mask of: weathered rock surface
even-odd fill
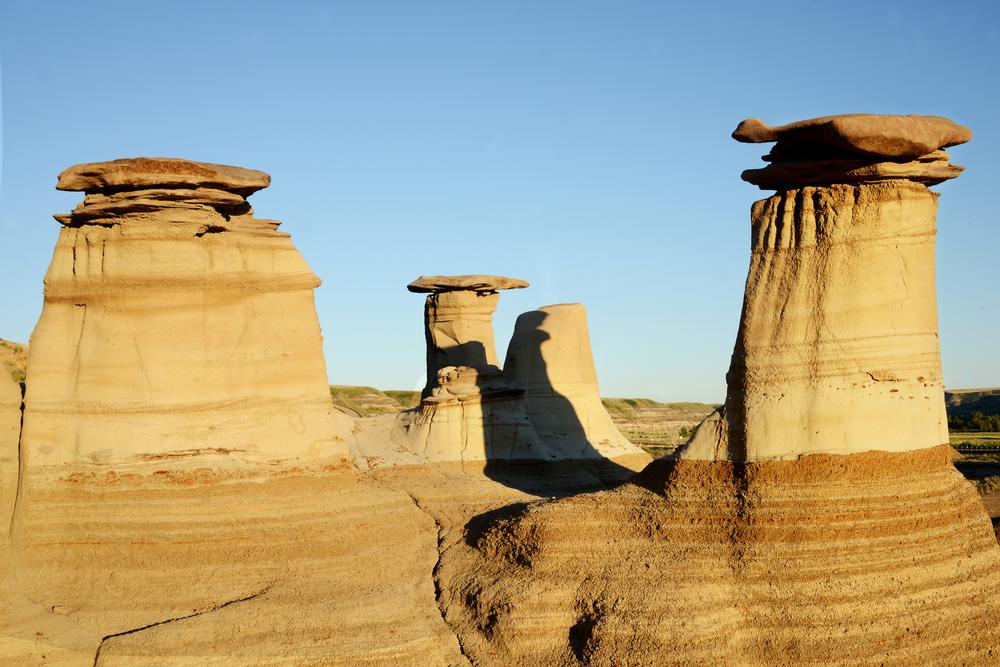
[[[173,459],[191,456],[236,457],[242,459],[316,459],[346,455],[351,420],[332,411],[313,292],[320,283],[276,221],[255,219],[244,195],[268,184],[267,174],[244,169],[169,159],[140,158],[72,167],[60,176],[59,188],[87,190],[85,201],[66,217],[46,279],[44,308],[31,340],[22,448],[28,465]]]
[[[448,666],[468,665],[436,605],[433,571],[438,558],[436,524],[407,494],[344,467],[309,469],[271,465],[209,470],[194,462],[165,471],[161,464],[135,464],[99,470],[66,468],[48,471],[27,489],[12,554],[13,566],[4,574],[0,557],[0,663],[6,665],[156,666],[169,665],[359,665]]]
[[[825,185],[835,183],[872,183],[897,179],[906,179],[929,186],[960,176],[963,168],[950,162],[946,151],[938,150],[909,162],[872,162],[855,159],[829,160],[794,160],[776,161],[765,168],[744,170],[743,179],[763,189],[780,189],[792,183],[800,185]]]
[[[473,539],[475,548],[456,547],[445,553],[439,572],[447,618],[475,665],[673,664],[993,664],[996,660],[998,604],[993,575],[1000,564],[993,532],[973,489],[952,467],[947,446],[920,452],[827,456],[749,464],[659,460],[650,465],[637,481],[616,490],[527,505]]]
[[[862,154],[905,161],[925,155],[935,150],[968,142],[973,135],[970,130],[944,117],[915,115],[844,114],[816,118],[773,127],[758,119],[743,120],[731,136],[739,141],[753,143],[777,142],[782,148],[797,147],[799,151],[817,154],[817,149]]]
[[[678,456],[657,460],[620,489],[516,507],[443,554],[438,571],[446,617],[474,664],[831,664],[992,664],[1000,660],[1000,592],[994,582],[1000,555],[990,522],[972,486],[955,470],[946,438],[934,294],[935,194],[914,179],[898,178],[881,183],[802,187],[794,173],[778,194],[753,206],[752,257],[739,333],[730,368],[726,405],[704,422]]]
[[[0,546],[6,543],[13,513],[18,485],[20,460],[19,449],[21,422],[22,391],[20,385],[0,366]]]
[[[803,454],[918,450],[948,442],[940,362],[935,291],[935,221],[937,194],[907,179],[878,184],[791,188],[755,204],[752,211],[752,252],[742,318],[730,372],[725,414],[729,416],[728,444],[719,453],[701,429],[684,457],[759,460],[797,457]]]
[[[450,290],[429,294],[425,303],[425,334],[427,361],[426,368],[426,383],[423,394],[426,398],[438,385],[438,374],[443,369],[451,367],[470,367],[498,375],[500,371],[498,358],[496,353],[492,318],[499,300],[499,294],[493,291]]]
[[[111,190],[150,190],[158,187],[183,188],[211,188],[240,195],[244,198],[256,191],[267,187],[270,183],[270,176],[264,172],[234,166],[197,162],[173,158],[151,158],[140,157],[120,159],[106,162],[77,164],[67,169],[59,175],[56,189],[70,191],[99,192]]]
[[[643,452],[621,434],[602,405],[590,342],[585,307],[581,304],[557,304],[524,313],[518,317],[504,364],[504,376],[524,390],[524,401],[529,419],[542,440],[560,459],[611,458],[627,454],[639,454]]]
[[[944,148],[968,142],[972,131],[945,118],[926,116],[884,116],[864,114],[852,114],[819,118],[773,128],[756,119],[744,120],[733,134],[734,138],[747,142],[778,142],[764,159],[771,163],[765,168],[745,170],[741,178],[764,189],[781,189],[807,185],[856,184],[905,179],[926,185],[933,185],[958,176],[963,168],[951,163]]]
[[[410,283],[407,287],[409,291],[416,293],[438,293],[450,291],[495,292],[500,290],[526,288],[530,285],[528,281],[500,276],[473,274],[458,276],[421,276]]]
[[[392,432],[392,441],[398,448],[415,454],[423,461],[553,460],[558,456],[544,447],[527,416],[522,398],[524,390],[507,380],[499,367],[495,347],[492,320],[499,298],[496,290],[526,286],[527,282],[502,277],[478,276],[420,277],[408,286],[411,291],[429,292],[425,304],[425,337],[427,348],[427,380],[420,406],[399,414]]]

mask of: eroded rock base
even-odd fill
[[[952,466],[948,445],[909,453],[865,453],[846,456],[814,455],[795,460],[736,465],[726,462],[658,460],[619,489],[513,507],[486,529],[467,531],[466,541],[445,552],[438,570],[442,607],[466,654],[476,665],[679,664],[991,664],[1000,659],[1000,592],[996,584],[1000,555],[990,522],[974,490]]]

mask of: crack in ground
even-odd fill
[[[17,445],[17,450],[18,466],[15,493],[7,530],[8,536],[8,540],[13,541],[15,529],[15,522],[18,512],[23,492],[25,471],[25,455],[23,439],[24,425],[24,418],[26,407],[26,382],[20,382],[21,394],[20,416]]]
[[[242,597],[226,601],[217,605],[185,615],[171,618],[155,622],[135,628],[119,632],[106,635],[100,641],[96,650],[93,666],[97,667],[100,657],[101,651],[105,642],[110,639],[139,632],[150,628],[196,617],[217,611],[234,604],[251,600],[261,596],[268,592],[274,585],[273,583],[260,590],[252,594]]]
[[[432,569],[432,580],[434,588],[435,601],[443,622],[455,638],[462,656],[471,662],[461,638],[448,621],[446,615],[446,611],[443,605],[443,593],[438,574],[444,549],[445,528],[435,515],[426,509],[412,493],[406,490],[402,491],[410,498],[416,508],[434,521],[437,532],[437,558]]]

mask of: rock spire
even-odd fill
[[[500,369],[495,349],[492,316],[498,304],[499,290],[528,287],[526,281],[497,276],[467,275],[463,276],[422,276],[406,286],[413,293],[427,293],[424,312],[427,359],[427,380],[419,407],[400,414],[393,429],[393,442],[429,461],[499,461],[550,460],[556,457],[541,442],[527,416],[522,398],[524,391],[508,380]]]

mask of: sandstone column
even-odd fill
[[[428,294],[425,304],[425,337],[427,345],[427,379],[420,406],[399,416],[393,428],[393,442],[429,461],[497,461],[550,460],[557,457],[539,439],[524,409],[523,390],[507,380],[499,368],[495,350],[492,317],[499,299],[498,290],[528,287],[527,281],[497,276],[467,275],[463,276],[422,276],[407,286],[411,292]]]
[[[943,118],[853,115],[817,119],[773,129],[757,121],[744,121],[733,135],[740,141],[776,141],[765,168],[745,171],[743,179],[778,193],[752,205],[752,253],[739,332],[728,377],[729,390],[723,413],[729,424],[723,435],[716,423],[700,430],[683,456],[754,461],[797,457],[803,454],[918,450],[948,442],[940,362],[935,291],[935,218],[938,195],[926,187],[957,176],[962,169],[950,163],[943,147],[965,142],[971,133]]]
[[[562,459],[611,458],[643,452],[621,434],[602,405],[590,342],[585,307],[581,304],[557,304],[524,313],[518,317],[504,364],[504,374],[508,379],[525,390],[524,399],[528,415],[540,438]]]
[[[245,197],[269,184],[268,174],[242,168],[162,158],[139,158],[77,165],[59,175],[58,189],[86,192],[85,200],[70,214],[55,216],[63,225],[46,278],[43,311],[31,339],[22,448],[30,465],[87,462],[128,462],[206,456],[259,460],[321,458],[346,455],[350,426],[332,411],[313,292],[320,282],[276,221],[256,219]]]
[[[425,332],[427,355],[427,373],[423,397],[428,396],[437,385],[437,375],[440,370],[448,366],[474,368],[484,372],[499,373],[499,364],[495,349],[492,317],[499,302],[499,290],[527,288],[527,281],[499,276],[468,275],[464,276],[421,276],[406,287],[411,292],[428,294],[425,303]]]

